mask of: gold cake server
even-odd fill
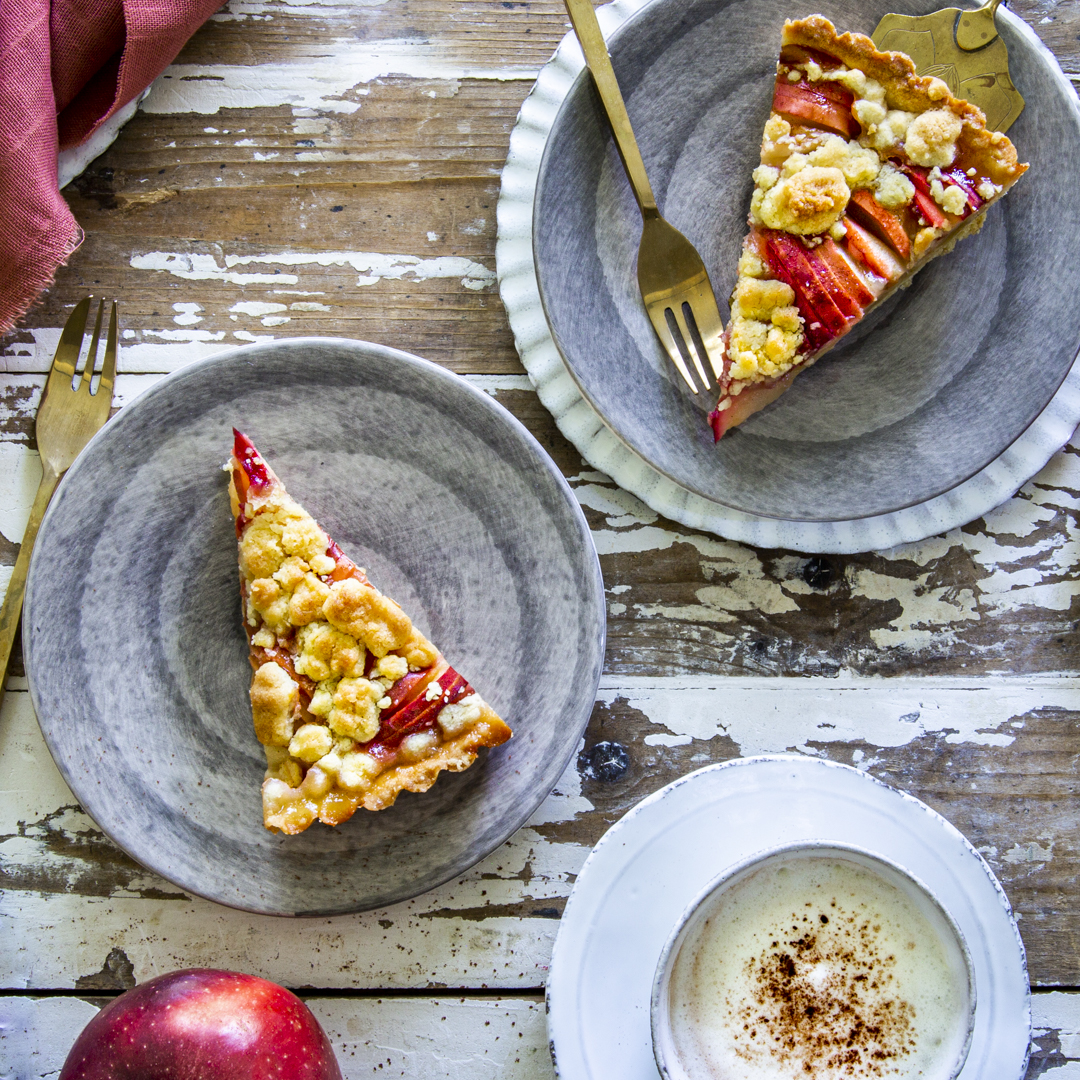
[[[997,32],[994,13],[1002,0],[990,0],[975,11],[949,7],[924,16],[888,14],[882,18],[872,36],[875,46],[884,51],[895,50],[904,52],[912,58],[920,75],[937,77],[946,83],[953,95],[973,103],[985,113],[988,129],[1005,132],[1020,114],[1026,104],[1010,78],[1006,45]]]

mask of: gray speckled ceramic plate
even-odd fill
[[[593,707],[604,654],[604,599],[598,561],[584,517],[562,476],[525,428],[487,396],[438,366],[389,348],[346,340],[297,339],[241,348],[184,368],[129,405],[97,435],[63,481],[44,520],[31,565],[23,619],[23,641],[33,704],[56,764],[86,811],[131,856],[187,891],[246,910],[277,914],[331,914],[370,909],[417,895],[465,871],[520,827],[551,789],[574,751]],[[461,774],[443,774],[429,793],[404,793],[393,808],[376,814],[363,811],[335,830],[317,824],[294,838],[263,829],[259,791],[265,761],[251,729],[247,648],[240,621],[235,540],[222,464],[229,457],[232,424],[248,432],[291,491],[380,587],[399,600],[451,661],[511,724],[516,736]]]
[[[998,17],[1015,81],[1029,105],[1009,134],[1032,169],[1002,203],[990,211],[984,231],[929,267],[772,405],[714,446],[703,415],[712,402],[692,399],[664,356],[641,305],[633,270],[641,222],[590,81],[580,75],[569,88],[550,130],[536,188],[532,241],[540,290],[553,336],[582,394],[608,427],[639,457],[688,492],[746,514],[808,522],[862,519],[922,503],[965,482],[1005,451],[1045,407],[1070,369],[1080,343],[1080,308],[1055,284],[1080,272],[1080,204],[1059,178],[1080,172],[1080,117],[1074,93],[1050,54],[1020,21],[1002,10]],[[733,281],[763,121],[767,115],[782,19],[818,9],[843,28],[870,32],[885,11],[922,12],[941,6],[933,0],[838,0],[796,11],[778,0],[656,0],[632,14],[609,38],[612,57],[662,210],[700,249],[720,296],[727,296]],[[523,123],[546,102],[522,113]]]

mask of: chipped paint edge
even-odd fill
[[[813,522],[773,519],[742,513],[689,491],[649,465],[612,432],[583,396],[570,375],[548,325],[540,297],[532,244],[533,208],[537,179],[545,145],[564,99],[585,64],[574,35],[568,33],[543,69],[518,115],[501,181],[497,212],[496,270],[500,293],[519,355],[545,407],[551,412],[558,427],[592,467],[604,473],[659,514],[688,527],[761,548],[780,548],[808,553],[851,554],[917,542],[976,520],[1007,500],[1063,447],[1080,422],[1080,356],[1052,400],[1024,433],[994,461],[966,482],[926,502],[889,514],[838,522]],[[616,0],[596,11],[606,38],[652,0]],[[1037,43],[1034,33],[1017,17],[1004,11],[1014,30]]]

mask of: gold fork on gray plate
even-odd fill
[[[599,25],[590,0],[564,0],[579,42],[605,108],[628,177],[644,221],[637,263],[639,288],[652,325],[680,375],[696,395],[699,391],[687,362],[691,364],[703,389],[709,390],[722,376],[721,342],[722,322],[704,263],[692,243],[660,215]]]
[[[0,705],[3,700],[6,673],[20,615],[31,553],[43,516],[59,480],[91,438],[103,425],[109,416],[116,374],[117,340],[117,314],[115,301],[111,306],[105,349],[97,390],[90,393],[100,341],[105,300],[100,301],[91,343],[84,367],[77,384],[73,386],[92,299],[86,296],[73,310],[64,328],[39,405],[36,421],[36,435],[43,473],[0,612]]]

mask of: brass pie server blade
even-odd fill
[[[1001,0],[991,0],[975,11],[948,8],[923,16],[888,14],[882,18],[871,38],[878,49],[902,51],[912,58],[920,75],[937,77],[946,83],[953,95],[977,105],[984,113],[989,130],[1006,131],[1019,116],[1024,107],[1024,100],[1013,84],[1009,75],[1007,49],[996,28],[994,13]]]

